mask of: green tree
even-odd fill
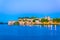
[[[48,19],[43,18],[42,17],[41,22],[48,22]]]
[[[53,22],[60,22],[60,18],[53,18]]]
[[[19,25],[19,22],[18,21],[13,24],[15,25]]]
[[[37,21],[35,20],[34,18],[33,22]]]
[[[33,16],[32,15],[31,19],[35,19],[37,17]]]

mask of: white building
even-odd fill
[[[49,16],[45,16],[45,19],[48,19],[50,22],[51,18]]]
[[[12,25],[17,21],[8,21],[8,25]]]

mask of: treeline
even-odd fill
[[[34,16],[30,17],[18,17],[18,19],[25,19],[23,18],[28,19],[34,19],[33,22],[34,22],[39,19],[40,19],[40,18],[38,18]],[[60,22],[60,18],[54,18],[50,19],[51,21],[56,22]],[[41,18],[41,21],[42,22],[49,22],[49,20],[44,18]],[[24,20],[22,21],[26,21],[28,20]]]
[[[6,22],[0,22],[0,24],[9,24]]]

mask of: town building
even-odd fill
[[[17,21],[8,21],[8,25],[15,25],[13,24]]]

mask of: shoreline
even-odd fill
[[[20,18],[16,21],[8,21],[8,25],[60,25],[60,18],[51,18],[50,16],[47,16],[42,18],[32,17],[28,18],[30,17],[24,17]]]
[[[60,24],[31,24],[34,25],[60,25]],[[19,23],[18,25],[20,25]],[[15,24],[14,23],[14,25],[15,25]],[[26,23],[26,25],[27,25],[27,24]]]

